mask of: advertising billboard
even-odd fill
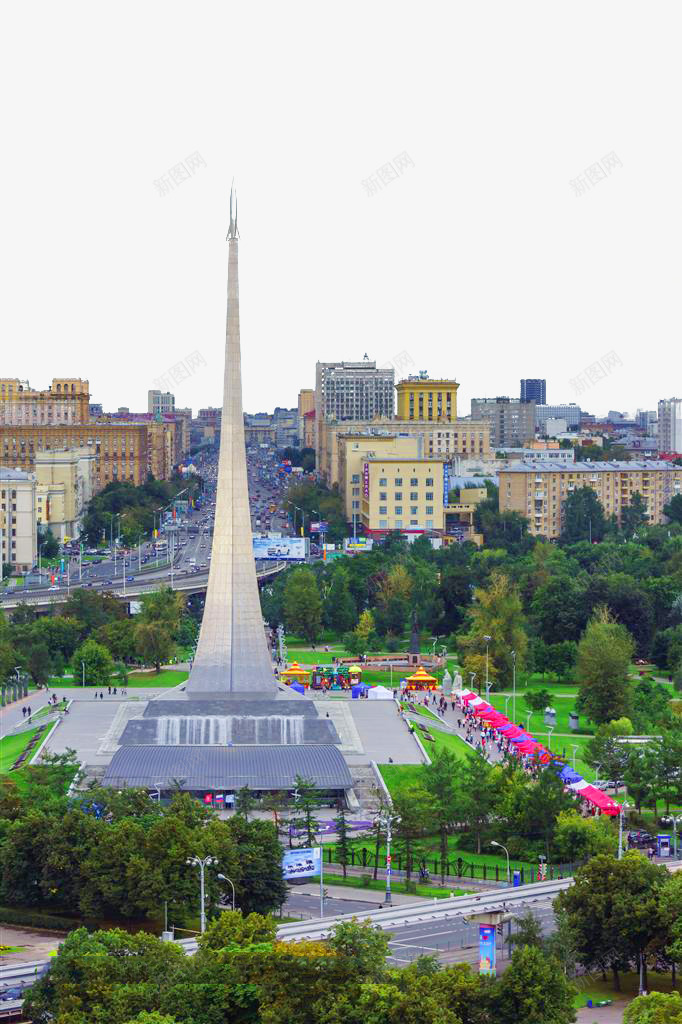
[[[344,551],[347,553],[371,551],[374,543],[373,538],[367,537],[359,537],[355,538],[344,538]]]
[[[328,523],[325,521],[314,521],[310,523],[310,532],[315,533],[326,533],[328,529]]]
[[[282,859],[282,868],[284,880],[319,875],[321,870],[321,847],[297,849],[285,852]]]
[[[496,930],[494,925],[479,925],[479,974],[496,975]]]
[[[265,560],[286,561],[306,560],[306,539],[299,537],[282,537],[277,539],[267,537],[253,536],[253,553],[255,559]]]
[[[450,485],[450,467],[448,463],[444,461],[443,466],[443,502],[444,506],[448,506]]]

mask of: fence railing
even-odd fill
[[[494,883],[503,883],[507,881],[507,865],[479,863],[468,861],[463,857],[449,858],[443,862],[440,857],[424,857],[412,856],[409,863],[409,871],[417,880],[421,872],[427,872],[435,879],[443,875],[447,878],[475,880]],[[348,867],[373,871],[376,866],[379,871],[386,870],[385,854],[379,853],[378,864],[373,850],[364,847],[358,850],[353,848],[349,852]],[[573,876],[576,865],[570,864],[546,865],[545,880],[556,880]],[[510,873],[519,872],[520,884],[530,883],[538,880],[538,869],[510,862]],[[391,867],[393,873],[407,873],[408,861],[404,855],[393,853]],[[323,846],[324,862],[330,865],[340,865],[336,848],[331,844]]]

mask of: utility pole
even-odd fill
[[[512,650],[511,652],[513,668],[513,681],[512,704],[512,719],[515,725],[516,723],[516,716],[515,712],[516,706],[516,651]]]

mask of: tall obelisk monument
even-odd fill
[[[188,696],[228,697],[232,695],[274,698],[277,688],[264,631],[253,552],[246,461],[242,398],[238,271],[237,197],[232,189],[230,199],[228,279],[224,386],[213,544],[204,613],[195,658],[186,689]]]

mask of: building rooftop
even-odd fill
[[[557,471],[565,473],[586,472],[594,472],[653,471],[664,470],[669,471],[681,468],[662,460],[638,460],[605,462],[607,461],[577,461],[568,465],[557,460],[548,459],[543,461],[527,462],[520,462],[507,468],[501,469],[500,472],[512,473],[548,472]]]
[[[333,744],[319,745],[259,746],[140,745],[119,747],[107,769],[102,784],[116,788],[135,787],[153,787],[166,788],[179,783],[182,790],[188,791],[221,789],[236,790],[245,786],[257,790],[289,790],[294,788],[296,776],[310,779],[318,789],[347,789],[352,787],[352,779],[342,754]]]
[[[24,471],[17,469],[0,468],[0,480],[28,480],[32,478],[30,474]]]

